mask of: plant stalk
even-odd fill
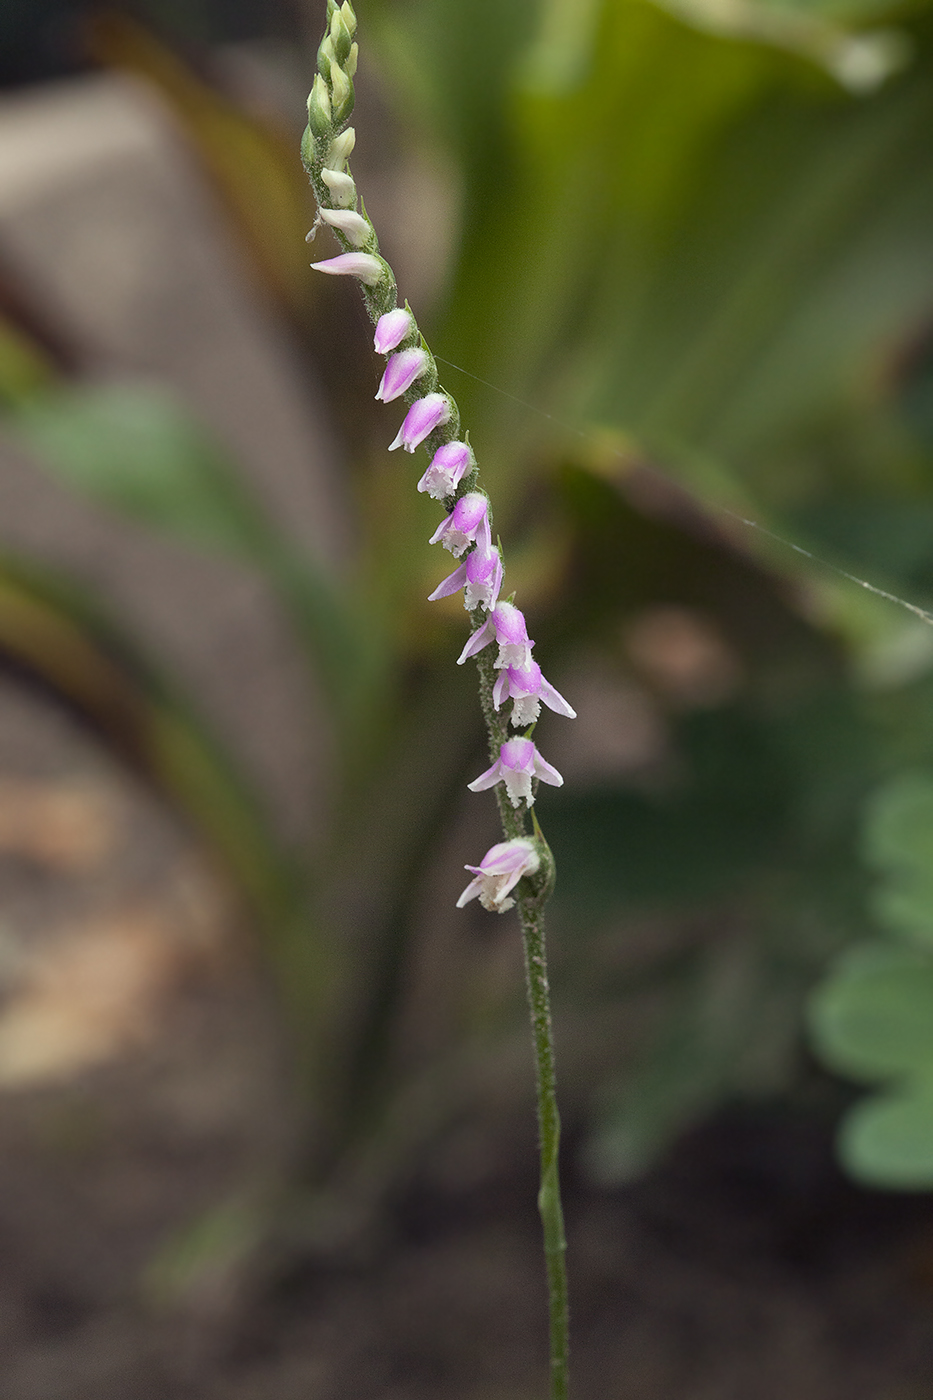
[[[550,1355],[550,1400],[566,1400],[568,1392],[569,1340],[569,1311],[565,1255],[566,1247],[558,1167],[560,1124],[556,1098],[555,1062],[547,969],[543,911],[535,897],[518,901],[524,948],[527,989],[536,1067],[537,1099],[541,1172],[538,1205],[542,1221],[549,1301]]]

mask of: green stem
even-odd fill
[[[559,1181],[558,1162],[560,1123],[556,1099],[555,1061],[550,1009],[543,912],[538,898],[525,898],[518,902],[523,937],[527,987],[536,1065],[537,1093],[541,1170],[538,1204],[542,1221],[549,1299],[550,1341],[550,1400],[565,1400],[568,1394],[569,1318],[567,1281],[565,1257],[566,1247]]]

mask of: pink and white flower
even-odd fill
[[[499,648],[496,664],[497,669],[513,665],[519,668],[526,668],[531,663],[531,649],[534,644],[529,638],[524,617],[521,611],[510,602],[498,602],[486,622],[472,634],[458,659],[458,664],[462,664],[470,657],[476,655],[495,638]]]
[[[374,337],[374,347],[377,353],[388,354],[413,332],[414,326],[413,318],[408,310],[398,307],[381,316],[376,325]]]
[[[508,666],[501,671],[493,689],[493,702],[497,711],[505,700],[512,699],[513,707],[511,722],[515,727],[524,727],[534,722],[539,715],[542,702],[554,712],[569,718],[576,718],[576,713],[560,693],[543,676],[539,665],[531,659],[526,667]]]
[[[389,447],[390,451],[402,447],[411,454],[439,425],[449,420],[451,409],[449,400],[445,394],[434,392],[416,401],[411,407],[396,437]]]
[[[381,259],[373,255],[359,252],[341,254],[333,258],[310,264],[313,269],[332,275],[351,275],[358,278],[367,285],[374,286],[385,276],[385,266]]]
[[[532,779],[537,778],[551,785],[562,786],[564,778],[540,756],[532,740],[515,736],[501,745],[499,758],[482,774],[467,786],[472,791],[481,791],[492,787],[500,781],[505,783],[508,796],[513,806],[517,808],[523,799],[529,806],[533,805]]]
[[[413,347],[392,355],[386,367],[375,398],[387,403],[401,396],[424,371],[428,364],[428,356],[423,348]]]
[[[321,172],[321,177],[328,189],[335,206],[341,208],[355,208],[357,197],[355,184],[352,178],[347,174],[338,170],[324,168]]]
[[[418,492],[427,492],[433,499],[443,500],[452,495],[460,481],[470,467],[472,460],[470,450],[467,444],[459,441],[452,441],[439,448],[417,486]]]
[[[372,238],[374,230],[365,218],[352,209],[327,209],[321,208],[319,212],[322,221],[341,232],[356,248],[360,248]]]
[[[486,548],[482,539],[475,549],[469,553],[465,561],[428,596],[431,602],[453,594],[463,587],[465,608],[471,612],[480,605],[489,611],[495,606],[501,586],[503,570],[498,548],[492,547]]]
[[[475,542],[488,552],[491,546],[490,528],[488,518],[488,498],[482,492],[471,492],[462,497],[432,536],[429,543],[433,544],[439,542],[456,557],[460,557],[469,546]]]
[[[478,866],[465,865],[465,869],[473,873],[475,878],[470,882],[457,901],[457,907],[462,908],[474,898],[478,897],[483,907],[491,912],[505,912],[514,906],[515,900],[509,895],[522,877],[536,873],[540,867],[540,857],[533,841],[527,838],[515,838],[508,841],[496,844],[485,855]]]

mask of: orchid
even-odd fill
[[[355,208],[357,198],[355,183],[349,175],[341,171],[324,168],[321,172],[321,179],[327,187],[330,200],[335,207],[346,208]],[[322,209],[330,206],[320,205]]]
[[[372,227],[364,217],[351,209],[323,209],[319,211],[321,220],[330,226],[340,231],[355,248],[360,248],[372,238]]]
[[[511,805],[517,808],[523,799],[530,808],[534,801],[532,790],[532,779],[537,778],[553,786],[563,786],[563,777],[540,756],[533,741],[527,738],[515,737],[502,744],[498,758],[486,771],[467,785],[471,791],[481,791],[494,786],[500,781],[504,782]]]
[[[368,286],[375,286],[384,277],[384,265],[381,259],[370,254],[358,252],[340,254],[330,259],[316,262],[311,264],[312,269],[333,275],[349,275],[357,277]]]
[[[436,530],[429,543],[440,543],[456,557],[460,557],[469,545],[481,541],[481,547],[487,552],[492,547],[488,519],[488,498],[481,492],[472,492],[460,498],[451,513]]]
[[[539,665],[530,659],[526,667],[509,665],[501,671],[493,690],[493,702],[497,711],[506,699],[513,699],[512,725],[516,727],[526,727],[538,718],[542,702],[555,712],[569,718],[576,718],[576,713],[560,693],[543,676]]]
[[[489,611],[495,606],[501,586],[503,572],[501,558],[498,549],[494,547],[485,548],[481,542],[467,557],[464,563],[444,580],[428,597],[431,602],[453,594],[463,588],[464,592],[464,605],[470,613],[480,606]]]
[[[450,403],[446,395],[434,392],[416,401],[410,409],[396,437],[389,447],[390,452],[402,446],[408,453],[413,453],[418,445],[450,417]]]
[[[418,492],[426,492],[435,500],[445,500],[453,494],[464,475],[470,467],[472,459],[469,447],[465,442],[452,441],[442,445],[434,455],[429,466],[417,485]]]
[[[416,490],[444,504],[445,516],[430,538],[462,562],[429,594],[432,602],[462,591],[465,610],[471,615],[472,632],[458,660],[475,657],[480,678],[480,700],[494,763],[467,786],[473,793],[505,785],[498,802],[505,840],[490,848],[478,866],[466,866],[474,877],[456,902],[461,908],[476,897],[487,910],[503,913],[517,905],[524,943],[537,1071],[542,1187],[538,1200],[545,1231],[551,1314],[551,1400],[566,1400],[568,1329],[562,1214],[557,1177],[558,1125],[542,910],[553,883],[553,861],[536,818],[531,835],[526,828],[538,781],[561,787],[563,777],[541,756],[529,735],[509,737],[509,726],[500,712],[505,699],[512,700],[511,725],[525,727],[537,718],[542,703],[561,715],[574,716],[571,706],[544,678],[535,660],[524,615],[511,601],[499,603],[504,566],[487,496],[478,484],[478,468],[469,442],[461,439],[457,402],[438,383],[437,367],[408,306],[398,307],[393,271],[380,255],[377,233],[364,213],[358,213],[356,187],[346,166],[356,135],[346,124],[352,111],[356,20],[350,0],[327,0],[328,27],[318,53],[318,71],[308,102],[309,121],[301,152],[318,201],[320,220],[331,227],[346,252],[311,266],[328,274],[356,276],[374,327],[374,351],[387,358],[375,398],[387,404],[403,396],[410,407],[389,449],[412,453],[425,442],[433,454]],[[499,646],[495,660],[485,650],[494,640]]]
[[[512,908],[516,901],[509,895],[523,876],[535,874],[539,870],[541,861],[534,842],[527,838],[516,838],[494,845],[485,855],[478,866],[464,866],[476,876],[467,886],[457,901],[457,907],[462,908],[473,899],[478,897],[483,907],[491,912],[503,913]]]
[[[379,400],[387,403],[402,395],[424,371],[428,364],[429,357],[424,349],[412,347],[392,355],[387,365],[375,397]]]
[[[397,307],[380,317],[375,327],[374,346],[377,353],[387,354],[398,347],[414,330],[414,319],[407,310]]]
[[[497,603],[486,622],[474,632],[465,645],[458,659],[458,665],[475,655],[495,639],[498,644],[498,656],[495,664],[497,668],[510,665],[524,668],[530,665],[533,642],[529,639],[525,619],[521,611],[511,603],[504,601]]]

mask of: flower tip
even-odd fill
[[[313,269],[332,275],[351,275],[356,277],[367,285],[374,286],[384,278],[384,267],[380,259],[370,254],[360,253],[345,253],[332,258],[310,264]]]
[[[405,308],[394,308],[393,310],[382,315],[376,325],[374,337],[374,347],[377,353],[388,354],[397,348],[400,343],[410,335],[414,328],[412,315]]]

